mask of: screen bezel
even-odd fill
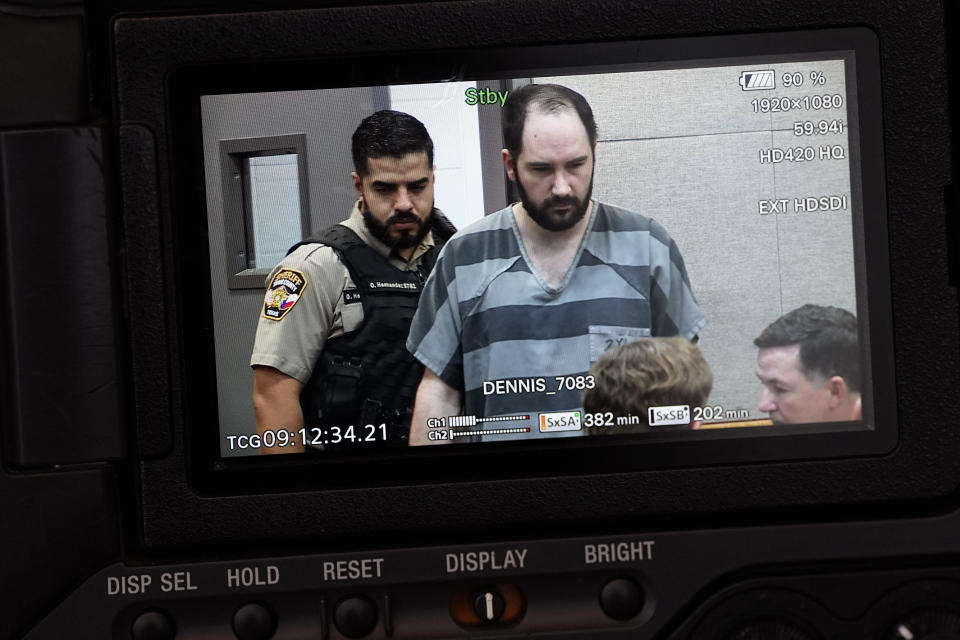
[[[751,462],[760,463],[877,455],[892,451],[897,442],[886,203],[882,189],[861,189],[863,218],[853,216],[855,244],[864,248],[857,261],[858,298],[865,293],[869,322],[869,349],[875,429],[864,429],[858,424],[782,426],[700,432],[696,438],[674,433],[470,445],[452,450],[445,447],[412,448],[403,452],[342,455],[221,458],[219,421],[208,394],[191,394],[189,390],[208,388],[214,378],[211,297],[193,287],[189,302],[178,292],[185,437],[192,485],[203,494],[222,495],[249,492],[368,487],[626,472]],[[860,184],[884,185],[879,54],[877,38],[867,29],[828,30],[643,41],[451,50],[440,52],[398,52],[394,56],[350,55],[320,59],[186,66],[174,70],[169,80],[174,192],[177,214],[172,221],[180,259],[175,278],[209,271],[203,174],[199,99],[200,95],[407,83],[459,79],[486,79],[583,70],[578,61],[591,60],[590,70],[640,64],[677,63],[668,66],[720,65],[726,59],[754,56],[778,58],[824,52],[853,51],[855,91],[859,128]],[[205,425],[218,425],[213,436]]]

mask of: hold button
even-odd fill
[[[235,636],[240,640],[271,640],[277,628],[277,619],[272,609],[265,604],[257,602],[250,602],[240,607],[235,613],[233,617],[232,625]]]

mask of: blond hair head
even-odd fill
[[[589,372],[594,377],[595,386],[583,394],[584,413],[611,412],[618,416],[632,415],[640,419],[642,430],[647,430],[648,407],[688,404],[692,407],[706,404],[713,382],[711,369],[696,345],[681,337],[656,337],[638,340],[610,349],[600,356]]]

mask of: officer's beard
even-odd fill
[[[573,227],[585,216],[592,196],[593,180],[592,173],[589,186],[584,199],[580,199],[573,195],[560,197],[550,196],[538,205],[534,204],[522,184],[518,174],[515,182],[520,200],[526,212],[533,221],[545,230],[556,232],[564,231]],[[568,210],[562,213],[556,211],[556,207],[569,206]]]
[[[375,218],[364,199],[361,206],[361,211],[365,225],[372,236],[376,238],[393,250],[417,247],[432,227],[434,207],[422,222],[413,212],[396,212],[383,222]],[[413,230],[406,229],[398,231],[391,231],[391,225],[398,222],[410,222],[418,224]]]

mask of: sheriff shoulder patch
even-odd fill
[[[308,283],[302,272],[291,269],[282,269],[274,277],[265,294],[263,317],[277,321],[281,319],[290,311],[300,298]]]

